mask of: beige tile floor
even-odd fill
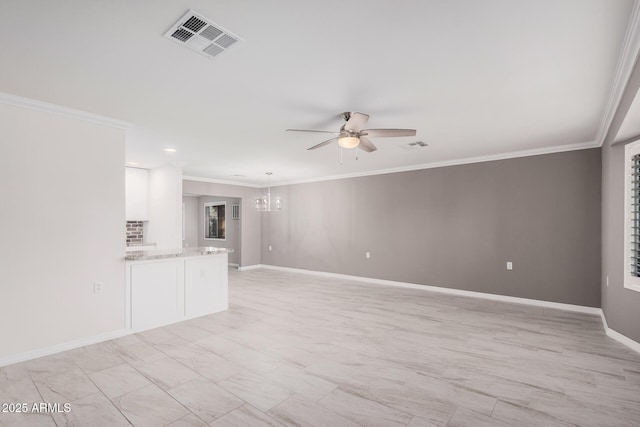
[[[1,426],[247,426],[640,426],[640,355],[605,336],[599,317],[548,309],[265,270],[230,272],[231,307],[228,311],[11,366],[0,368],[0,402],[71,402],[71,413],[37,414],[0,414]]]

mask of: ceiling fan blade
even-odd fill
[[[360,132],[366,124],[369,118],[368,115],[356,112],[351,113],[347,122],[345,124],[343,129],[354,132]]]
[[[307,150],[311,150],[319,148],[327,145],[338,140],[337,136],[336,138],[332,138],[328,140],[322,142],[307,149]]]
[[[371,137],[393,137],[416,136],[416,129],[366,129],[362,131],[362,134]]]
[[[377,148],[371,141],[366,138],[362,136],[359,137],[360,143],[357,147],[363,150],[363,151],[370,152],[377,150]]]
[[[286,131],[305,132],[323,133],[327,133],[337,135],[339,135],[339,132],[329,131],[316,130],[298,129],[286,129]]]

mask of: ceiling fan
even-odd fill
[[[368,115],[357,112],[345,112],[341,114],[346,123],[342,125],[339,132],[315,130],[295,129],[287,129],[287,131],[305,132],[328,133],[336,136],[311,147],[307,150],[317,149],[337,141],[341,148],[353,148],[358,147],[367,152],[375,151],[377,148],[367,137],[393,137],[416,136],[416,129],[363,129],[369,119]]]

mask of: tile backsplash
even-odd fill
[[[126,226],[126,241],[127,245],[134,244],[141,244],[144,240],[143,221],[127,221]]]

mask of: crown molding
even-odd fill
[[[0,92],[0,104],[12,106],[34,110],[80,120],[106,126],[122,129],[129,129],[133,124],[124,121],[83,111],[57,105],[41,101],[9,94]]]
[[[330,181],[338,179],[357,178],[365,176],[382,175],[400,172],[408,172],[417,170],[438,168],[476,163],[491,162],[497,160],[506,160],[521,157],[537,156],[545,154],[561,153],[567,151],[585,150],[591,148],[598,148],[601,146],[598,142],[593,141],[589,142],[583,142],[576,144],[559,145],[552,147],[538,148],[531,150],[512,151],[508,153],[494,154],[489,156],[467,157],[462,159],[450,160],[442,162],[424,163],[416,165],[406,166],[369,171],[338,175],[332,175],[316,178],[300,179],[296,179],[288,181],[278,181],[270,183],[272,187],[283,185],[305,184],[313,182]],[[186,181],[190,181],[211,182],[215,184],[222,184],[265,189],[265,185],[250,184],[246,183],[194,176],[183,176],[182,179]]]
[[[230,181],[217,179],[203,177],[191,176],[182,176],[183,181],[193,181],[213,183],[220,184],[237,186],[255,188],[264,188],[260,185],[253,184],[247,183],[243,183],[234,181]]]
[[[347,174],[333,175],[322,177],[294,180],[272,182],[270,187],[279,186],[318,182],[378,175],[427,169],[477,163],[548,154],[595,148],[599,148],[602,145],[597,142],[593,141],[580,143],[511,152],[492,155],[465,158],[448,161],[436,162],[406,166],[394,168],[390,168]],[[263,189],[268,186],[201,177],[191,176],[183,176],[183,180],[206,182]]]
[[[615,71],[613,83],[610,92],[609,99],[595,140],[601,147],[606,139],[615,116],[624,95],[627,84],[635,65],[638,52],[640,49],[640,0],[635,0],[622,47],[620,57]]]
[[[612,146],[621,145],[625,145],[630,143],[635,142],[640,140],[640,135],[636,135],[636,136],[629,138],[625,140],[614,142],[610,145]]]
[[[343,179],[386,174],[427,169],[478,163],[501,160],[564,152],[595,148],[600,148],[600,143],[593,141],[588,142],[535,149],[517,151],[485,156],[471,157],[447,161],[428,163],[395,168],[391,168],[348,174],[335,175],[315,178],[275,182],[270,183],[272,187],[276,186],[300,184]]]

